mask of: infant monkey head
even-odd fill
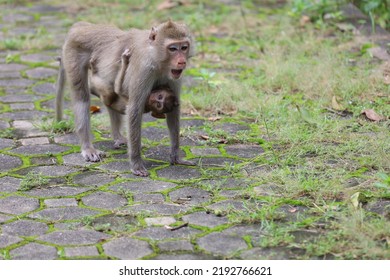
[[[145,106],[145,113],[152,112],[152,116],[156,118],[165,118],[165,113],[169,113],[173,111],[175,107],[179,107],[179,102],[177,96],[173,94],[170,88],[164,87],[160,88],[154,89],[151,93]]]

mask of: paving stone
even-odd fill
[[[21,74],[18,72],[1,72],[0,75],[0,79],[13,79],[22,78]]]
[[[116,160],[116,161],[111,162],[106,164],[103,164],[99,166],[99,169],[101,169],[113,172],[130,172],[130,165],[129,160],[121,161]]]
[[[0,213],[0,223],[1,223],[5,222],[14,218],[15,217],[3,214]]]
[[[168,225],[172,224],[176,222],[176,219],[172,217],[156,217],[154,218],[146,218],[144,219],[146,224],[149,226],[160,225]]]
[[[298,253],[302,254],[301,250],[297,249],[292,249],[290,250],[286,248],[273,247],[271,248],[254,248],[244,252],[240,255],[241,259],[250,260],[283,260],[296,259],[298,256],[297,252]],[[296,253],[293,252],[295,251]]]
[[[156,174],[160,177],[172,180],[176,180],[195,179],[201,177],[201,174],[198,169],[184,166],[174,165],[158,170]]]
[[[313,230],[294,230],[296,231],[291,231],[290,233],[294,238],[294,242],[297,243],[305,243],[314,242],[315,244],[316,239],[318,239],[321,234],[321,232]]]
[[[8,148],[12,148],[15,144],[14,140],[8,139],[6,139],[0,138],[0,150]],[[2,128],[0,127],[0,129],[4,129]]]
[[[218,259],[214,257],[209,255],[203,254],[160,254],[155,257],[151,259],[156,260],[187,260],[185,261],[192,260],[205,260]]]
[[[17,14],[11,13],[3,16],[3,22],[10,23],[26,23],[34,21],[34,17],[32,15],[22,14]]]
[[[203,237],[199,238],[197,242],[200,248],[205,251],[213,254],[225,256],[231,256],[235,254],[241,250],[247,249],[247,245],[244,240],[240,237],[233,236],[223,233],[213,232]]]
[[[217,202],[206,207],[208,209],[210,209],[216,211],[216,212],[221,211],[225,211],[230,210],[232,209],[241,211],[246,209],[246,206],[244,202],[239,200],[226,200],[218,202]]]
[[[4,248],[10,245],[15,244],[23,240],[23,239],[16,236],[9,235],[5,234],[0,234],[0,248]]]
[[[284,220],[294,222],[298,221],[305,218],[306,214],[305,213],[308,209],[307,207],[301,206],[286,205],[282,205],[282,206],[277,209],[276,208],[276,213],[280,214],[283,216]]]
[[[43,84],[39,84],[32,87],[32,89],[35,93],[40,94],[54,94],[55,92],[55,84],[51,83],[41,83]],[[50,108],[54,108],[52,105]]]
[[[218,148],[206,148],[202,147],[200,148],[192,148],[191,151],[193,155],[198,156],[204,156],[217,155],[221,155],[221,154]]]
[[[53,165],[58,164],[58,162],[56,158],[49,155],[45,156],[41,156],[35,157],[30,158],[30,163],[33,165]],[[61,182],[61,180],[58,181]],[[59,177],[58,179],[60,179]]]
[[[110,209],[114,209],[119,208],[128,204],[128,203],[127,199],[120,195],[104,192],[96,192],[94,193],[89,195],[82,198],[83,203],[87,206],[93,207],[95,208]]]
[[[70,154],[62,156],[63,160],[63,164],[69,166],[90,166],[91,164],[95,164],[92,162],[88,162],[82,157],[81,153],[72,153],[74,154]]]
[[[233,199],[235,198],[239,198],[241,196],[242,192],[241,190],[223,190],[219,192],[219,195],[224,197]]]
[[[13,63],[8,63],[10,64],[0,64],[0,72],[14,72],[21,71],[27,69],[27,66],[25,65]]]
[[[149,203],[163,203],[165,200],[163,195],[161,194],[147,194],[141,193],[143,194],[135,194],[133,197],[133,201],[136,203],[142,202]]]
[[[147,127],[142,129],[141,136],[144,138],[146,138],[152,141],[159,142],[163,141],[165,137],[166,140],[170,139],[169,138],[168,130],[164,128],[152,127]]]
[[[12,153],[20,154],[25,155],[49,154],[58,154],[66,151],[69,150],[69,147],[66,147],[53,144],[47,144],[43,145],[25,146],[22,146],[12,150]],[[65,168],[69,169],[69,166]]]
[[[142,230],[135,232],[133,236],[143,237],[144,238],[148,238],[154,240],[175,239],[173,238],[189,239],[189,238],[194,236],[202,232],[199,230],[188,227],[181,228],[176,230],[172,231],[163,227],[149,227]]]
[[[366,209],[368,211],[374,212],[387,218],[390,219],[390,200],[379,200],[377,201],[371,202],[367,204]]]
[[[14,120],[13,124],[21,120],[36,120],[41,119],[44,117],[48,116],[50,114],[47,112],[40,111],[36,111],[32,110],[34,111],[17,111],[0,114],[0,118],[8,119],[10,120]],[[26,131],[23,131],[23,129],[17,128],[14,126],[16,128],[15,133],[15,134],[19,135],[19,138],[30,137],[45,136],[49,134],[48,132],[45,132],[38,129],[34,127],[32,127]]]
[[[144,241],[132,239],[127,237],[120,237],[122,238],[115,239],[104,244],[103,243],[103,248],[106,255],[125,260],[138,259],[142,258],[153,253],[153,251],[148,243]]]
[[[153,147],[145,151],[144,156],[147,158],[155,160],[163,161],[168,163],[169,162],[170,148],[171,150],[170,146],[166,146],[160,145],[156,147]],[[181,158],[185,157],[185,153],[181,150],[179,150],[179,155]]]
[[[78,170],[71,167],[65,166],[56,166],[52,165],[54,166],[47,166],[29,167],[18,171],[18,174],[25,175],[31,172],[35,172],[36,173],[41,174],[44,176],[49,176],[53,177],[64,176],[77,171]]]
[[[236,156],[243,158],[253,158],[258,156],[264,153],[264,149],[262,147],[255,145],[233,145],[231,146],[226,146],[225,149],[227,153],[231,155]]]
[[[94,244],[106,239],[110,238],[111,236],[107,234],[91,230],[73,230],[75,231],[67,230],[60,231],[56,231],[42,236],[37,239],[39,240],[59,245],[85,245]]]
[[[8,214],[13,214],[18,215],[32,211],[39,208],[39,203],[38,199],[15,196],[11,196],[4,198],[0,198],[0,212]]]
[[[81,247],[75,247],[65,248],[65,256],[68,257],[73,257],[92,256],[99,256],[99,253],[96,247],[94,246],[83,246]]]
[[[52,197],[74,196],[90,190],[92,188],[82,187],[60,186],[51,186],[49,187],[44,187],[37,189],[33,189],[24,193],[28,194],[26,195],[44,198],[51,197]]]
[[[182,119],[180,122],[180,127],[182,128],[186,128],[199,127],[204,125],[205,123],[205,121],[204,120],[196,119]]]
[[[283,188],[280,187],[275,184],[269,183],[271,184],[263,184],[259,186],[254,187],[253,189],[255,193],[255,194],[263,196],[282,196],[284,192]]]
[[[34,81],[26,79],[0,79],[0,87],[20,87],[25,88],[35,83],[34,82]]]
[[[209,185],[217,189],[247,189],[251,183],[253,183],[251,180],[247,179],[226,178],[225,178],[221,178],[217,179],[205,180],[201,181],[202,185],[209,186]]]
[[[115,178],[106,174],[92,171],[94,172],[86,172],[76,175],[73,179],[73,183],[77,184],[94,187],[101,186],[112,182],[116,179]]]
[[[261,229],[261,225],[259,224],[256,224],[252,225],[239,225],[233,226],[223,231],[224,234],[227,234],[231,236],[241,237],[246,236],[250,236],[253,246],[258,246],[260,243],[261,239],[264,235],[265,234],[263,230]]]
[[[124,208],[124,210],[130,212],[128,213],[133,213],[137,214],[142,213],[159,216],[164,215],[173,215],[188,211],[188,206],[170,204],[163,203],[165,204],[142,204],[131,206]]]
[[[176,251],[194,251],[193,245],[188,241],[186,240],[179,240],[177,241],[167,241],[158,243],[158,246],[161,251],[169,252]]]
[[[72,133],[71,134],[67,134],[60,136],[54,137],[54,141],[57,143],[66,144],[77,145],[79,144],[79,140],[76,134]],[[81,156],[80,152],[78,155],[81,157]]]
[[[37,4],[39,5],[35,5],[28,9],[32,12],[37,13],[49,13],[60,12],[66,10],[65,6],[55,6],[43,4]]]
[[[22,26],[18,27],[15,27],[11,29],[7,32],[9,36],[18,37],[24,37],[34,35],[37,33],[37,29],[33,27],[27,27]]]
[[[91,223],[91,224],[95,229],[107,227],[107,230],[115,231],[124,232],[128,231],[130,225],[131,226],[137,226],[139,222],[138,221],[136,217],[137,216],[130,215],[114,214],[110,214],[108,215],[100,216],[94,219]]]
[[[29,78],[40,79],[45,79],[50,77],[55,76],[58,74],[58,71],[54,69],[41,67],[39,67],[29,70],[27,70],[26,73]]]
[[[10,104],[11,111],[12,110],[33,110],[35,107],[35,105],[30,103],[12,103],[14,104]]]
[[[244,125],[237,124],[233,123],[222,123],[224,124],[219,124],[215,126],[215,129],[218,130],[222,130],[228,133],[229,134],[235,134],[240,131],[246,131],[250,130],[248,126]]]
[[[1,154],[0,155],[0,172],[4,172],[21,166],[22,164],[22,162],[20,158],[12,156]]]
[[[41,211],[30,214],[28,217],[32,218],[58,222],[61,221],[81,219],[84,217],[89,217],[101,213],[95,210],[94,210],[76,207],[65,207],[61,208],[50,208],[41,210]]]
[[[160,181],[146,180],[142,180],[144,181],[139,181],[123,182],[110,187],[109,188],[110,190],[117,191],[121,190],[124,191],[129,191],[133,193],[141,193],[160,192],[165,191],[169,189],[175,188],[177,185],[173,183]]]
[[[22,61],[29,62],[41,62],[54,61],[55,59],[55,55],[49,55],[41,53],[32,53],[34,54],[29,54],[23,55],[20,57]]]
[[[183,187],[185,188],[178,189],[171,192],[169,194],[170,197],[172,202],[177,203],[193,205],[204,203],[208,202],[211,198],[211,197],[210,193],[204,190],[199,188],[189,187]]]
[[[8,122],[0,120],[0,128],[1,130],[9,128],[10,126]],[[2,138],[1,140],[3,140]]]
[[[232,165],[236,165],[242,162],[236,159],[223,157],[213,157],[211,158],[207,157],[203,157],[199,159],[199,166],[206,167],[220,167],[220,168]]]
[[[12,235],[27,236],[36,236],[41,235],[47,232],[48,228],[48,226],[44,223],[35,221],[27,220],[17,220],[17,221],[7,224],[3,225],[2,228],[2,232],[6,234]]]
[[[223,224],[227,224],[229,221],[227,217],[223,217],[217,216],[213,214],[209,214],[205,212],[196,212],[182,217],[183,221],[188,222],[191,224],[203,226],[212,228]]]
[[[35,138],[30,138],[22,139],[20,140],[22,145],[25,146],[40,145],[49,144],[49,139],[45,137],[39,137]]]
[[[27,244],[17,248],[10,251],[10,255],[11,259],[16,260],[50,260],[57,259],[58,257],[57,250],[56,248],[51,246],[34,243],[31,243]]]
[[[54,207],[71,206],[77,206],[77,202],[75,198],[60,198],[58,199],[46,199],[44,202],[47,207]]]

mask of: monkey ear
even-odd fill
[[[154,41],[155,41],[157,33],[157,31],[155,27],[152,27],[149,37],[149,40]]]
[[[174,23],[170,17],[167,22],[167,28],[173,28],[174,27]]]

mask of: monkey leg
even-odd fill
[[[180,124],[180,111],[178,107],[176,107],[171,113],[167,113],[166,115],[167,123],[169,131],[171,143],[171,150],[170,161],[171,165],[181,164],[182,165],[188,165],[192,166],[196,164],[195,163],[180,158],[178,152],[179,152]]]
[[[70,58],[68,62],[65,58],[64,63],[67,61],[67,74],[71,88],[71,94],[75,119],[75,128],[81,143],[81,154],[86,161],[96,162],[101,160],[105,153],[94,148],[92,142],[90,119],[90,94],[88,84],[88,63],[89,58],[87,59],[81,55],[78,55],[77,51],[72,52],[72,48],[64,52]]]
[[[111,129],[113,140],[114,138],[114,148],[118,149],[119,148],[127,145],[127,141],[126,137],[123,136],[120,131],[121,129],[122,119],[122,115],[117,112],[109,107],[107,107],[109,113],[111,125]]]

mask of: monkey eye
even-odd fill
[[[189,45],[183,45],[181,48],[182,51],[187,51],[189,47],[187,46]]]
[[[180,49],[178,47],[177,45],[170,45],[168,48],[170,52],[174,52]]]

